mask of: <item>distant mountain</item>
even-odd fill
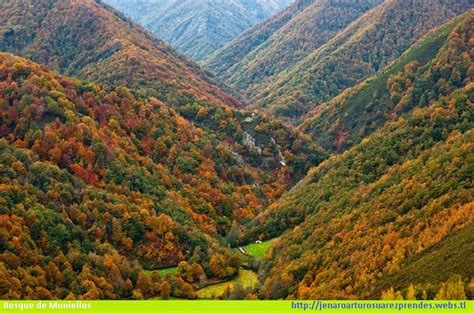
[[[474,260],[473,230],[474,218],[472,171],[474,148],[474,58],[473,52],[474,10],[445,25],[414,46],[383,73],[391,76],[377,75],[349,95],[357,96],[365,88],[371,91],[388,83],[394,112],[404,112],[340,155],[333,156],[314,169],[292,190],[272,205],[249,225],[248,238],[276,238],[267,257],[265,280],[262,287],[262,297],[269,298],[329,299],[404,298],[432,299],[436,296],[442,299],[463,299],[473,288],[464,289],[474,276],[474,268],[470,265]],[[357,107],[361,110],[353,115],[364,115],[368,104],[364,101],[352,102],[334,104],[344,113],[344,105],[348,105],[351,111]],[[437,293],[443,288],[453,288],[459,292]],[[377,96],[367,96],[366,101],[377,101]],[[383,112],[387,108],[382,97]],[[376,102],[372,110],[378,110]]]
[[[345,89],[354,85],[382,69],[427,32],[450,18],[466,11],[474,5],[471,0],[452,1],[444,0],[415,1],[409,0],[386,0],[381,3],[377,1],[300,1],[268,22],[260,25],[242,35],[210,58],[205,64],[230,84],[243,92],[255,107],[269,112],[292,123],[301,122],[308,111],[336,96]],[[300,23],[301,27],[290,28],[297,20],[306,21],[318,20],[325,18],[335,23],[316,23],[317,31],[312,23]],[[282,38],[288,38],[288,44],[279,48]],[[292,44],[292,37],[300,38],[300,44]],[[301,53],[300,57],[291,57],[285,62],[286,55],[294,56]],[[273,70],[271,64],[281,64]],[[279,27],[269,27],[275,22]],[[255,40],[256,36],[265,40]],[[308,49],[300,49],[308,45]]]
[[[134,0],[130,1],[114,0],[105,0],[105,1],[162,38],[168,43],[197,61],[202,61],[212,53],[243,32],[257,23],[287,6],[292,0],[157,0]]]

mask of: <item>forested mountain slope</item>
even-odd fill
[[[312,1],[295,1],[295,3],[291,5],[286,9],[243,33],[230,43],[221,49],[212,54],[204,63],[205,66],[209,68],[220,77],[224,79],[228,79],[230,75],[229,69],[237,63],[244,59],[246,56],[251,54],[253,50],[260,45],[265,43],[273,34],[283,27],[295,16],[302,11],[312,3]]]
[[[438,90],[443,94],[448,94],[455,88],[460,87],[469,75],[469,37],[473,35],[471,30],[459,28],[457,32],[451,33],[453,29],[467,18],[472,19],[472,11],[449,21],[439,28],[432,31],[410,48],[381,72],[352,88],[348,89],[327,103],[314,110],[312,117],[307,118],[300,128],[329,151],[343,151],[358,143],[368,135],[376,130],[389,120],[393,120],[410,110],[415,106],[424,106],[428,105]],[[447,75],[441,72],[439,67],[450,62],[452,67],[457,67],[456,71]],[[444,76],[444,81],[431,81],[430,76],[433,70]],[[402,96],[405,89],[410,89],[410,92]],[[470,23],[464,23],[465,27],[470,27]],[[435,86],[431,88],[426,88],[431,84]],[[439,64],[433,67],[433,63]],[[445,85],[446,81],[450,84]]]
[[[271,201],[280,195],[288,186],[304,176],[308,168],[318,163],[325,156],[318,148],[310,143],[310,139],[275,121],[263,118],[257,114],[239,112],[231,109],[242,104],[214,84],[208,83],[209,76],[195,64],[179,54],[156,38],[131,22],[123,19],[113,10],[91,0],[69,0],[65,1],[43,0],[32,5],[27,1],[7,0],[2,6],[0,26],[4,41],[0,41],[0,49],[23,55],[67,74],[77,75],[82,79],[98,81],[110,86],[127,86],[136,96],[153,96],[166,106],[175,108],[186,119],[198,125],[215,138],[214,146],[224,145],[228,158],[249,164],[263,175],[256,179],[258,189],[263,187],[262,199],[266,197]],[[263,186],[257,183],[264,177],[266,182]],[[244,181],[248,182],[254,179],[249,179],[247,175]]]
[[[221,47],[247,29],[288,5],[293,0],[228,0],[224,1],[218,0],[155,0],[151,1],[139,0],[130,1],[109,0],[105,1],[162,38],[168,43],[197,61],[202,61],[214,51]]]
[[[238,259],[220,246],[232,223],[243,223],[284,190],[291,171],[290,151],[285,151],[287,165],[281,165],[283,152],[277,141],[284,140],[289,145],[308,152],[301,163],[308,164],[308,158],[322,154],[302,138],[288,138],[284,128],[273,129],[274,124],[269,124],[249,115],[248,123],[262,128],[261,134],[274,133],[274,138],[260,155],[256,150],[259,146],[247,146],[221,140],[214,134],[199,128],[155,98],[145,100],[136,97],[125,87],[110,88],[52,74],[44,67],[5,53],[0,53],[0,141],[0,169],[2,180],[0,187],[1,219],[0,230],[1,258],[0,275],[7,284],[2,285],[2,296],[8,299],[25,298],[110,298],[151,297],[159,293],[160,278],[156,276],[155,289],[144,289],[142,270],[174,266],[184,259],[194,265],[186,281],[173,279],[169,281],[176,296],[194,298],[193,285],[204,277],[222,278],[232,276],[238,268]],[[240,113],[216,107],[217,113],[206,122],[225,125],[223,132],[243,133],[233,116]],[[188,115],[195,109],[200,118],[205,118],[207,110],[196,103],[185,108]]]
[[[276,76],[252,98],[256,107],[266,108],[275,115],[292,122],[302,121],[305,114],[310,110],[336,96],[345,89],[354,85],[384,68],[430,30],[473,7],[473,0],[450,1],[446,0],[387,0],[362,16],[319,49],[312,53],[280,75]]]
[[[239,107],[241,103],[234,97],[223,91],[214,77],[204,71],[196,64],[178,53],[152,34],[133,24],[111,8],[93,0],[68,0],[64,1],[52,0],[5,0],[1,2],[0,21],[0,51],[6,51],[32,59],[64,74],[109,84],[127,86],[142,94],[154,96],[169,103],[175,103],[185,96],[208,100],[215,105]]]
[[[102,299],[151,298],[168,289],[176,297],[195,298],[194,291],[208,280],[233,277],[239,267],[239,261],[225,246],[231,226],[244,223],[265,206],[276,199],[312,165],[318,164],[326,156],[308,138],[277,122],[232,109],[240,103],[208,81],[209,75],[154,37],[93,1],[42,1],[39,6],[23,1],[2,2],[2,49],[18,53],[47,64],[59,72],[77,75],[85,79],[102,81],[106,86],[71,78],[57,76],[44,67],[7,54],[1,54],[1,108],[2,171],[1,268],[2,288],[0,297],[8,299],[31,298],[35,299],[64,298]],[[179,277],[147,277],[142,271],[175,265],[186,259]]]
[[[424,70],[413,73],[403,68],[393,75],[393,81],[408,83],[398,90],[400,105],[407,112],[378,130],[344,153],[332,157],[317,167],[297,186],[256,218],[247,234],[249,238],[261,237],[272,238],[281,235],[267,257],[266,274],[261,296],[267,298],[378,298],[390,287],[406,291],[410,284],[414,283],[420,300],[424,291],[428,293],[427,297],[434,297],[427,283],[438,284],[456,275],[461,275],[463,284],[467,284],[474,274],[468,260],[472,259],[472,245],[468,244],[474,216],[472,172],[474,149],[474,122],[473,47],[472,38],[474,23],[473,15],[469,14],[454,29],[434,60],[428,63]],[[421,259],[430,260],[429,264],[440,271],[423,269]],[[405,78],[408,72],[411,78]]]
[[[303,121],[306,113],[323,103],[328,101],[349,87],[353,86],[384,68],[430,30],[473,7],[472,0],[451,1],[443,0],[416,1],[408,0],[387,0],[383,1],[360,1],[347,3],[343,1],[302,1],[298,2],[274,18],[253,28],[213,55],[205,64],[231,85],[243,92],[251,106],[268,112],[288,122],[297,124]]]
[[[298,0],[289,8],[241,35],[227,46],[213,54],[205,63],[206,66],[239,90],[251,99],[265,83],[267,79],[287,69],[324,44],[365,12],[383,1],[382,0],[342,1],[320,0]]]

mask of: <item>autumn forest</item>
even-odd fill
[[[313,299],[453,300],[474,299],[474,2],[470,0],[232,0],[206,6],[187,1],[180,4],[167,0],[102,1],[98,0],[0,0],[0,300],[220,299],[224,300]]]

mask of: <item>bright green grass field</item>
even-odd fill
[[[260,244],[254,243],[253,243],[243,247],[244,250],[249,254],[257,258],[263,258],[265,255],[269,247],[270,243],[270,241],[267,241]]]
[[[259,282],[257,274],[250,270],[240,269],[238,276],[234,279],[230,281],[206,287],[201,289],[197,291],[198,298],[205,299],[210,299],[218,297],[223,295],[227,289],[227,286],[230,286],[231,290],[235,284],[239,284],[244,288],[253,288],[257,286]]]

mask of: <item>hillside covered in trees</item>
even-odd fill
[[[135,0],[131,1],[113,0],[104,1],[116,8],[135,21],[156,34],[177,49],[197,61],[201,61],[208,57],[211,53],[218,49],[252,26],[287,6],[293,0],[228,0],[224,1],[208,0]]]
[[[107,84],[128,86],[143,95],[152,96],[171,104],[186,96],[198,99],[205,99],[214,105],[238,107],[242,105],[235,97],[222,90],[223,86],[213,76],[199,68],[197,64],[181,55],[151,33],[132,23],[116,11],[96,0],[67,1],[45,0],[7,0],[1,2],[0,21],[0,51],[7,51],[18,55],[27,57],[36,62],[47,65],[52,69],[69,76],[78,76],[82,78]]]
[[[0,12],[0,39],[0,50],[29,58],[63,74],[76,76],[84,80],[99,82],[108,86],[124,86],[130,88],[132,93],[140,97],[153,97],[169,106],[178,110],[184,116],[206,129],[211,131],[222,140],[232,144],[236,142],[264,157],[271,154],[265,148],[275,143],[283,144],[285,148],[272,150],[272,153],[277,153],[278,162],[282,161],[286,150],[292,146],[296,140],[298,148],[308,143],[308,138],[300,135],[278,122],[263,118],[260,114],[243,112],[234,109],[244,105],[228,92],[228,89],[210,74],[202,70],[198,65],[181,55],[154,36],[128,21],[124,20],[118,13],[93,0],[70,1],[42,0],[36,5],[29,5],[25,1],[9,0],[3,5],[5,9]],[[299,163],[295,180],[304,175],[305,171],[314,161],[313,157],[305,156],[300,159],[294,158],[295,162]],[[255,162],[266,166],[268,162]]]
[[[210,281],[227,279],[236,275],[240,262],[226,246],[227,241],[235,246],[240,226],[277,198],[302,177],[311,166],[320,163],[327,156],[306,136],[256,113],[233,110],[240,102],[212,83],[212,77],[154,37],[97,2],[85,1],[46,1],[38,8],[23,1],[2,2],[1,49],[17,53],[46,64],[48,68],[5,53],[1,54],[1,115],[0,119],[2,144],[2,219],[1,236],[2,280],[10,282],[2,287],[1,298],[54,298],[115,299],[159,296],[163,289],[177,297],[194,298],[196,289]],[[143,276],[144,271],[179,265],[181,269],[179,278],[172,275],[166,282],[158,276]],[[52,73],[49,68],[81,78],[68,78]],[[114,48],[103,55],[108,46]]]
[[[300,1],[295,2],[287,9],[244,33],[229,44],[209,57],[204,64],[215,73],[240,90],[251,99],[270,77],[284,71],[323,45],[364,13],[383,1],[382,0],[342,1],[321,0]]]
[[[382,69],[399,56],[425,33],[449,19],[471,8],[473,4],[469,0],[455,1],[434,0],[426,1],[367,1],[299,1],[275,18],[248,31],[210,58],[206,65],[227,81],[230,85],[242,90],[251,105],[292,123],[302,122],[306,113],[312,109],[336,96],[346,88],[351,87]],[[333,21],[333,24],[325,22],[325,19]],[[316,27],[309,21],[316,21]]]
[[[398,108],[405,112],[342,154],[330,158],[312,170],[302,182],[254,220],[247,235],[251,237],[260,236],[266,239],[281,236],[267,255],[266,274],[261,293],[264,298],[336,298],[345,299],[405,297],[435,298],[440,283],[468,286],[474,275],[472,235],[474,186],[472,180],[472,170],[474,150],[474,117],[473,52],[474,16],[472,12],[454,21],[455,25],[434,59],[418,69],[414,64],[399,68],[390,78],[388,84],[404,83],[396,97]],[[412,53],[425,51],[424,44],[414,46]],[[444,36],[445,27],[431,37]]]
[[[379,73],[352,88],[346,90],[330,101],[322,105],[314,110],[314,116],[307,118],[300,127],[305,132],[309,134],[326,149],[330,151],[344,151],[360,141],[388,121],[396,119],[401,115],[416,107],[426,106],[440,95],[447,95],[454,89],[462,86],[465,79],[470,75],[471,62],[469,37],[462,37],[471,34],[467,31],[462,34],[451,33],[455,27],[469,15],[474,14],[470,12],[449,21],[439,28],[432,31],[412,46],[397,59]],[[437,75],[443,76],[440,80]]]
[[[219,140],[216,136],[197,127],[155,98],[144,100],[137,98],[125,87],[107,89],[102,86],[54,75],[44,67],[8,54],[0,54],[0,89],[2,113],[0,117],[2,192],[0,197],[2,204],[1,245],[2,275],[9,283],[3,286],[3,298],[60,298],[67,297],[120,298],[132,296],[140,268],[153,269],[177,265],[180,261],[189,260],[209,277],[226,278],[238,270],[237,260],[221,244],[233,223],[243,223],[259,211],[261,207],[283,192],[288,182],[290,158],[283,167],[279,158],[271,163],[272,150],[279,148],[276,140],[290,140],[278,137],[283,129],[275,130],[275,141],[261,155],[254,151],[256,147],[244,148],[249,156],[240,156],[238,146]],[[296,137],[298,149],[309,149],[309,154],[319,151]],[[185,297],[193,297],[192,287],[175,286],[177,295],[184,289],[192,290]],[[205,108],[193,103],[200,117],[206,116]],[[223,116],[232,120],[232,111],[221,111]],[[259,159],[269,167],[252,167]],[[58,274],[66,269],[68,277]],[[272,125],[258,124],[263,128]]]
[[[0,28],[5,40],[0,41],[0,49],[29,58],[63,74],[76,76],[83,80],[95,81],[110,87],[124,86],[129,88],[132,94],[140,98],[153,97],[165,106],[174,108],[182,117],[200,127],[219,141],[210,143],[215,147],[220,144],[227,147],[227,157],[239,164],[246,162],[265,172],[276,193],[268,192],[269,201],[283,192],[288,185],[282,181],[294,183],[304,176],[308,169],[326,157],[317,146],[312,144],[310,138],[297,132],[277,121],[264,118],[259,113],[234,110],[243,105],[235,97],[225,92],[226,88],[197,65],[133,23],[124,19],[114,10],[94,0],[69,1],[44,0],[36,5],[29,5],[25,1],[7,0],[1,13]],[[273,170],[277,170],[280,174],[275,175]]]

